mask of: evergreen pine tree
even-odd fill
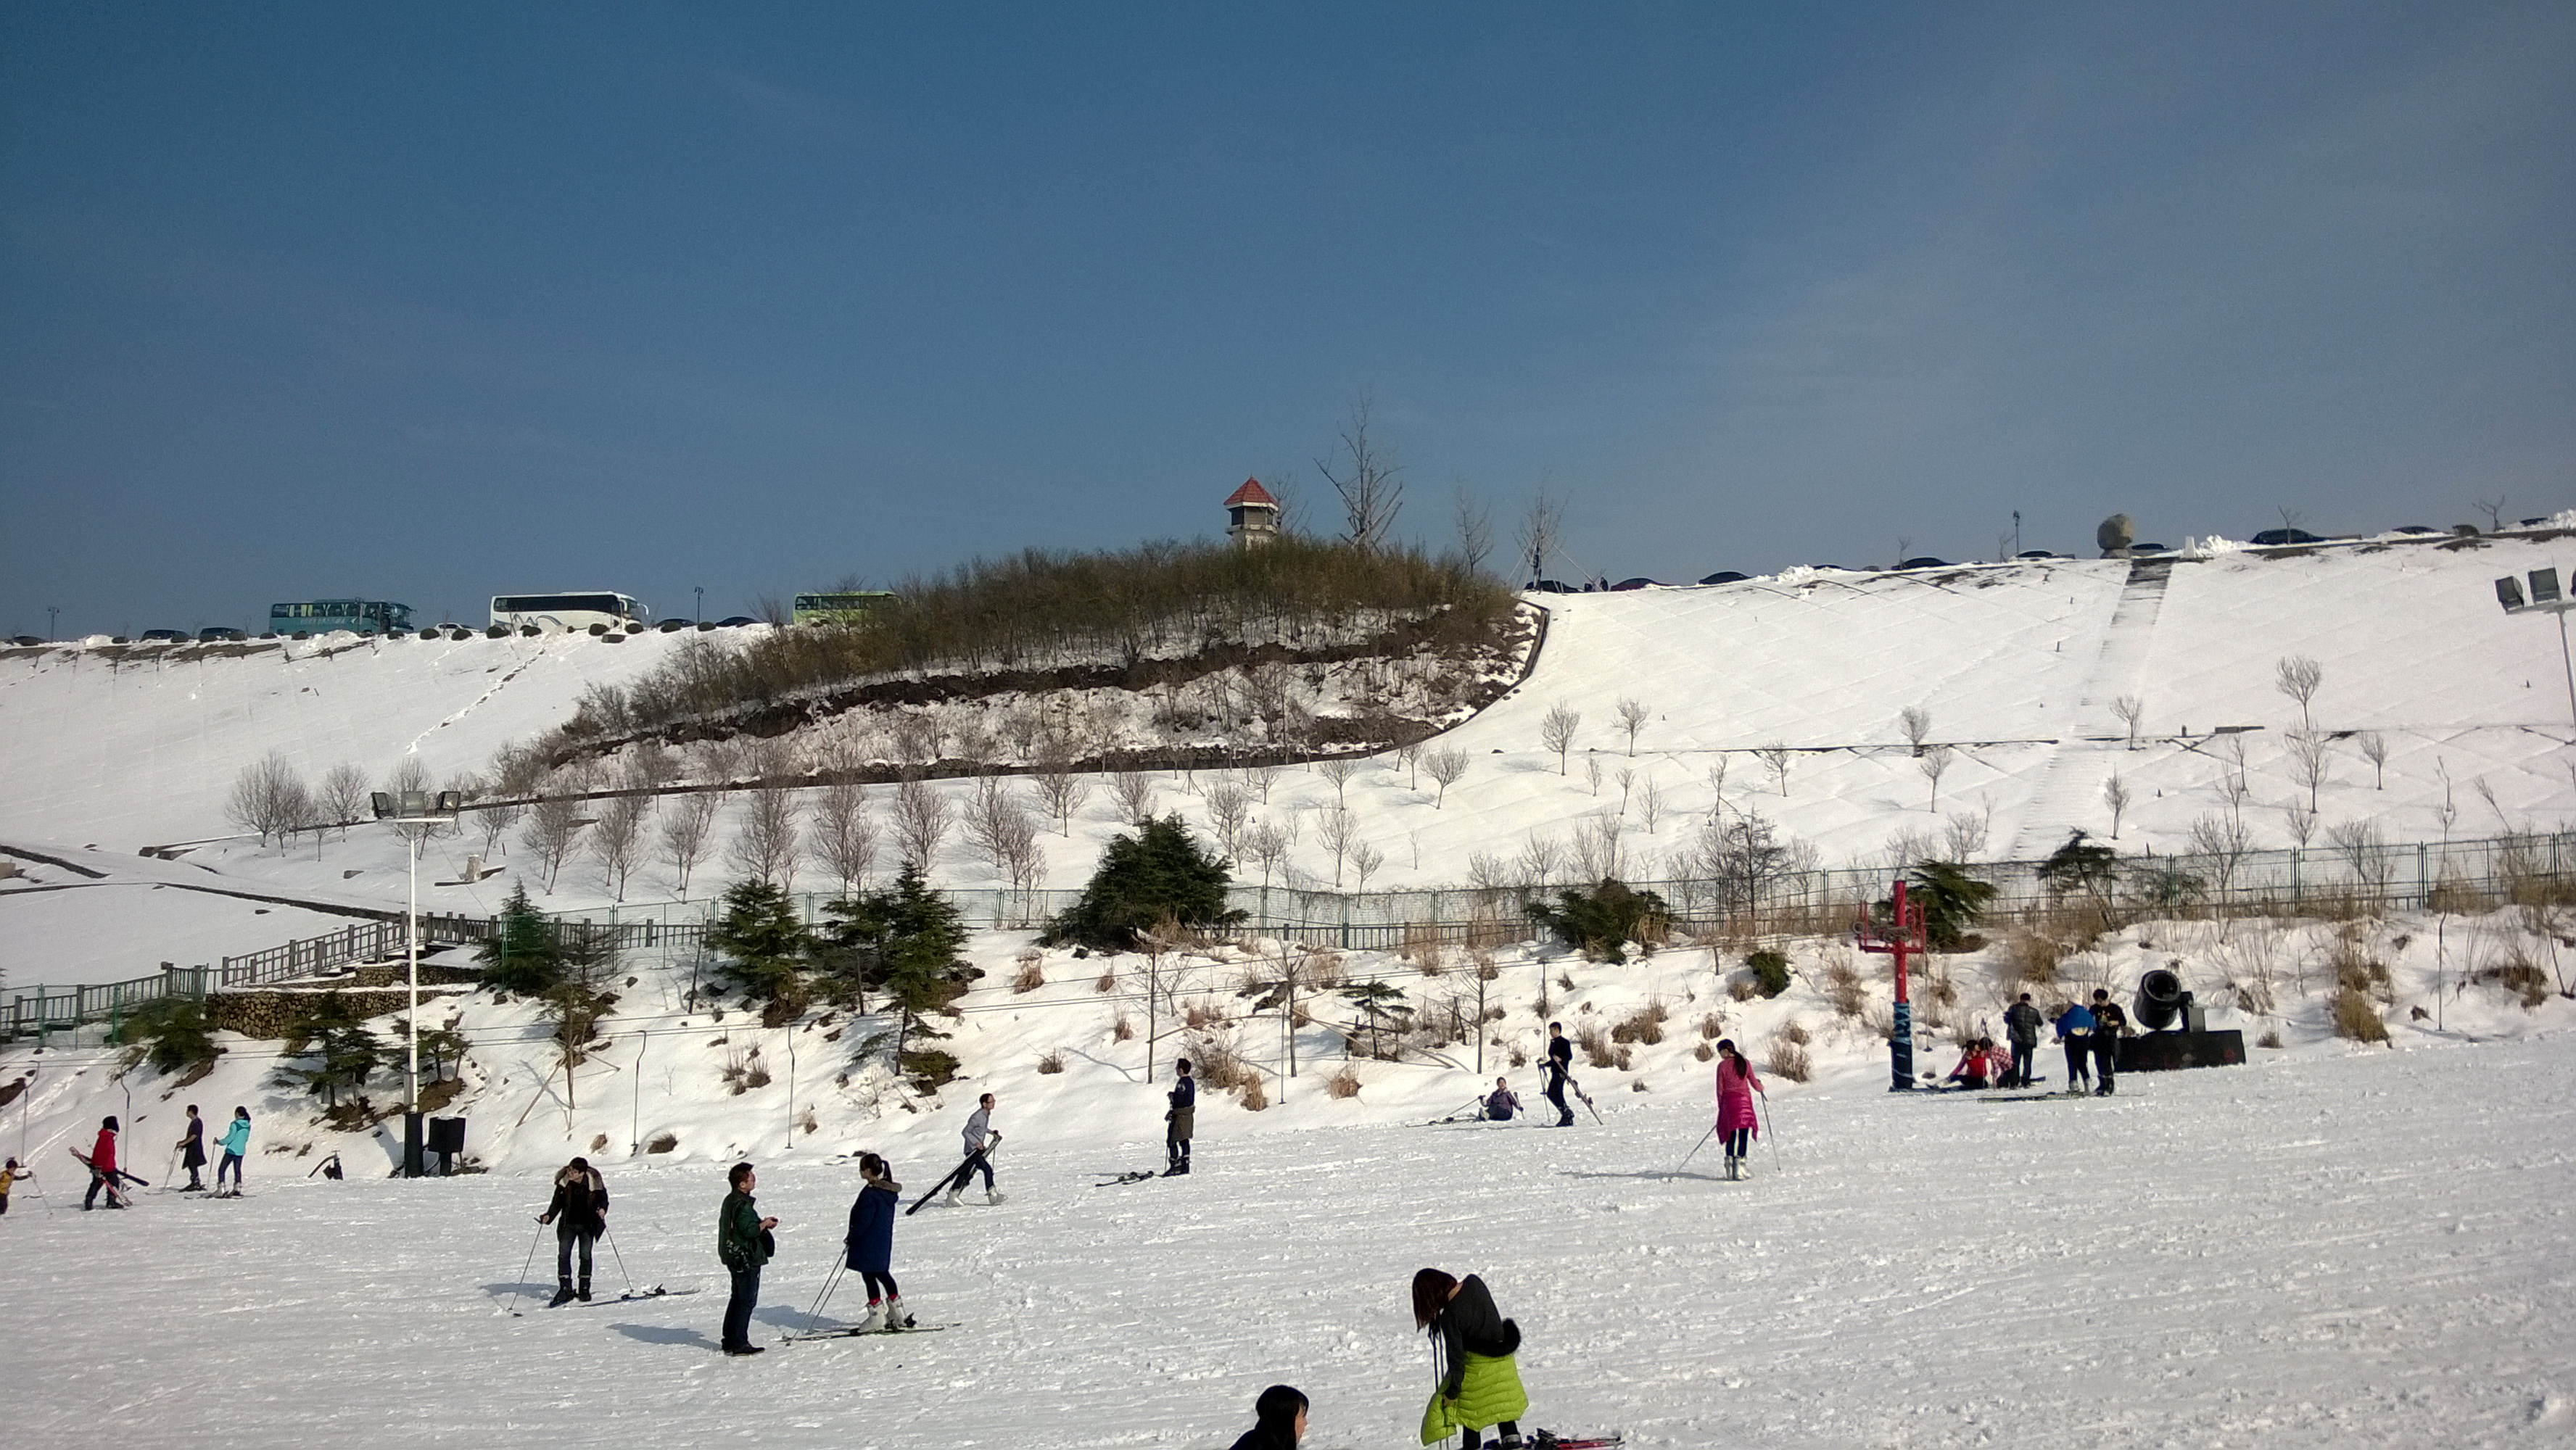
[[[763,1024],[776,1027],[800,1014],[811,1000],[804,973],[815,944],[785,890],[767,881],[754,878],[739,882],[724,894],[722,915],[708,934],[708,945],[724,957],[718,972],[738,984],[750,1000],[763,1004]]]
[[[846,979],[861,994],[871,984],[887,994],[900,1018],[895,1052],[899,1066],[922,1087],[936,1087],[954,1073],[956,1058],[943,1051],[918,1046],[918,1042],[946,1036],[927,1019],[954,999],[972,972],[962,955],[968,932],[956,907],[929,887],[917,863],[905,862],[893,887],[833,903],[825,909],[834,920],[824,955],[842,964]]]
[[[1081,898],[1052,922],[1041,940],[1050,945],[1073,943],[1111,951],[1137,946],[1138,934],[1169,922],[1186,928],[1207,929],[1242,921],[1246,913],[1225,907],[1231,862],[1202,850],[1177,815],[1147,821],[1137,835],[1119,835],[1110,842]]]
[[[557,984],[563,974],[558,928],[532,906],[523,884],[515,884],[505,903],[494,934],[476,950],[482,964],[481,983],[498,991],[531,996],[543,994]]]

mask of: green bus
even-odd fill
[[[819,624],[848,624],[860,622],[874,609],[896,601],[898,596],[889,591],[800,592],[793,596],[791,622],[796,625]]]
[[[269,615],[269,631],[282,635],[344,631],[369,634],[409,628],[411,611],[408,605],[388,601],[349,599],[273,603]]]

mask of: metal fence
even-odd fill
[[[2235,853],[2119,856],[2110,873],[2074,893],[2042,876],[2042,862],[1980,863],[1969,870],[1997,887],[1990,916],[2054,907],[2082,893],[2129,910],[2174,914],[2295,914],[2328,906],[2424,909],[2440,898],[2452,909],[2473,909],[2480,902],[2576,893],[2576,831],[2448,841]],[[1518,938],[1528,905],[1572,884],[1524,884],[1361,893],[1255,883],[1230,887],[1228,906],[1246,913],[1240,930],[1352,951]],[[0,1039],[103,1021],[154,999],[314,976],[349,964],[399,957],[408,942],[404,922],[367,922],[262,951],[104,985],[18,988],[0,1008]],[[1889,890],[1894,868],[1839,868],[1628,883],[1664,897],[1677,931],[1741,933],[1834,932]],[[556,916],[557,923],[607,937],[619,951],[701,952],[718,903],[712,899],[624,905]],[[991,889],[942,892],[969,924],[1000,929],[1037,927],[1078,900],[1080,891]],[[490,918],[423,915],[423,944],[446,946],[485,941],[498,927]],[[804,921],[820,925],[837,893],[799,893],[793,898]]]

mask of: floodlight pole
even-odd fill
[[[2570,609],[2576,609],[2576,597],[2562,596],[2557,569],[2532,570],[2527,576],[2531,586],[2531,594],[2527,602],[2517,581],[2510,575],[2495,581],[2499,604],[2509,616],[2545,611],[2557,617],[2562,649],[2562,669],[2567,689],[2572,723],[2576,721],[2576,655],[2571,655],[2567,618]]]
[[[421,1116],[418,1091],[419,929],[417,873],[428,828],[442,821],[454,821],[462,807],[456,792],[374,792],[371,801],[378,820],[408,829],[407,964],[407,1024],[405,1122],[403,1176],[416,1177],[423,1174]]]

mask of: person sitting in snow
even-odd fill
[[[1991,1039],[1981,1037],[1967,1047],[1958,1063],[1948,1076],[1948,1081],[1964,1089],[1981,1090],[1991,1086],[1996,1068],[1997,1056]]]
[[[1484,1114],[1490,1121],[1509,1121],[1519,1111],[1520,1105],[1518,1098],[1509,1088],[1506,1078],[1497,1076],[1495,1089],[1484,1098]]]

